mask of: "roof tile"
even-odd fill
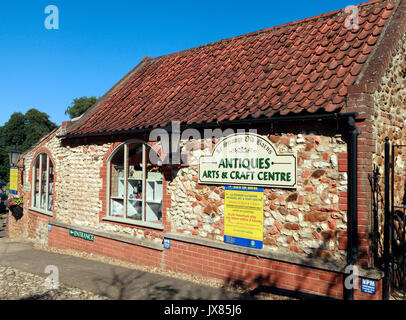
[[[69,135],[116,132],[137,129],[145,127],[159,127],[176,120],[189,124],[240,119],[254,117],[304,112],[332,112],[344,107],[348,86],[353,84],[364,66],[394,8],[392,4],[382,1],[373,1],[360,5],[359,29],[350,30],[344,27],[344,22],[347,16],[342,10],[292,23],[212,43],[199,47],[168,55],[144,60],[112,90],[71,127]]]

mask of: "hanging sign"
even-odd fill
[[[236,185],[270,187],[296,188],[297,163],[295,154],[278,154],[273,144],[265,138],[257,134],[244,132],[233,134],[221,139],[214,148],[211,156],[201,156],[199,162],[199,184]]]
[[[224,242],[226,243],[248,247],[262,249],[263,245],[263,188],[251,187],[237,187],[225,186],[225,193],[224,226]]]
[[[9,189],[11,194],[18,194],[18,167],[10,167],[10,185]]]

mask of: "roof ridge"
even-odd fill
[[[197,51],[206,47],[212,47],[219,44],[223,43],[227,43],[261,35],[285,28],[287,27],[299,25],[299,24],[335,15],[341,12],[345,12],[346,8],[342,8],[326,13],[319,14],[314,16],[301,19],[263,29],[228,38],[223,39],[194,47],[174,52],[151,58],[147,59],[146,58],[146,62],[151,63],[167,58],[178,56],[191,52]],[[379,3],[383,4],[392,0],[374,0],[361,3],[353,6],[360,7],[365,7],[375,5]],[[398,0],[393,0],[391,1],[396,2]]]

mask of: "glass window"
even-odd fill
[[[34,162],[32,175],[32,207],[44,213],[52,214],[53,206],[54,182],[54,167],[51,160],[46,153],[40,153],[36,158]]]
[[[111,203],[111,207],[110,211],[112,216],[120,217],[124,217],[124,189],[125,185],[124,172],[124,145],[116,152],[114,156],[111,160],[110,167],[111,165],[110,174],[110,178],[111,184],[110,191]]]
[[[113,217],[119,217],[129,221],[162,222],[162,211],[163,179],[161,167],[155,164],[150,160],[149,153],[154,151],[145,143],[127,143],[118,148],[109,162],[110,174],[109,191],[110,189],[110,208],[109,215]]]

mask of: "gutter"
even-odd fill
[[[283,116],[279,116],[267,118],[256,118],[237,120],[231,120],[218,122],[204,123],[182,124],[180,126],[180,130],[192,128],[198,129],[201,128],[206,128],[230,126],[253,124],[265,124],[270,122],[285,121],[299,121],[314,120],[337,119],[342,119],[351,117],[355,119],[359,114],[355,112],[347,112],[345,113],[335,113],[317,114],[303,115]],[[133,134],[148,133],[155,129],[163,129],[168,132],[172,132],[172,127],[168,125],[164,127],[149,127],[136,129],[117,131],[110,131],[79,134],[69,134],[56,136],[57,138],[64,139],[68,139],[90,137],[95,137],[122,134]]]

